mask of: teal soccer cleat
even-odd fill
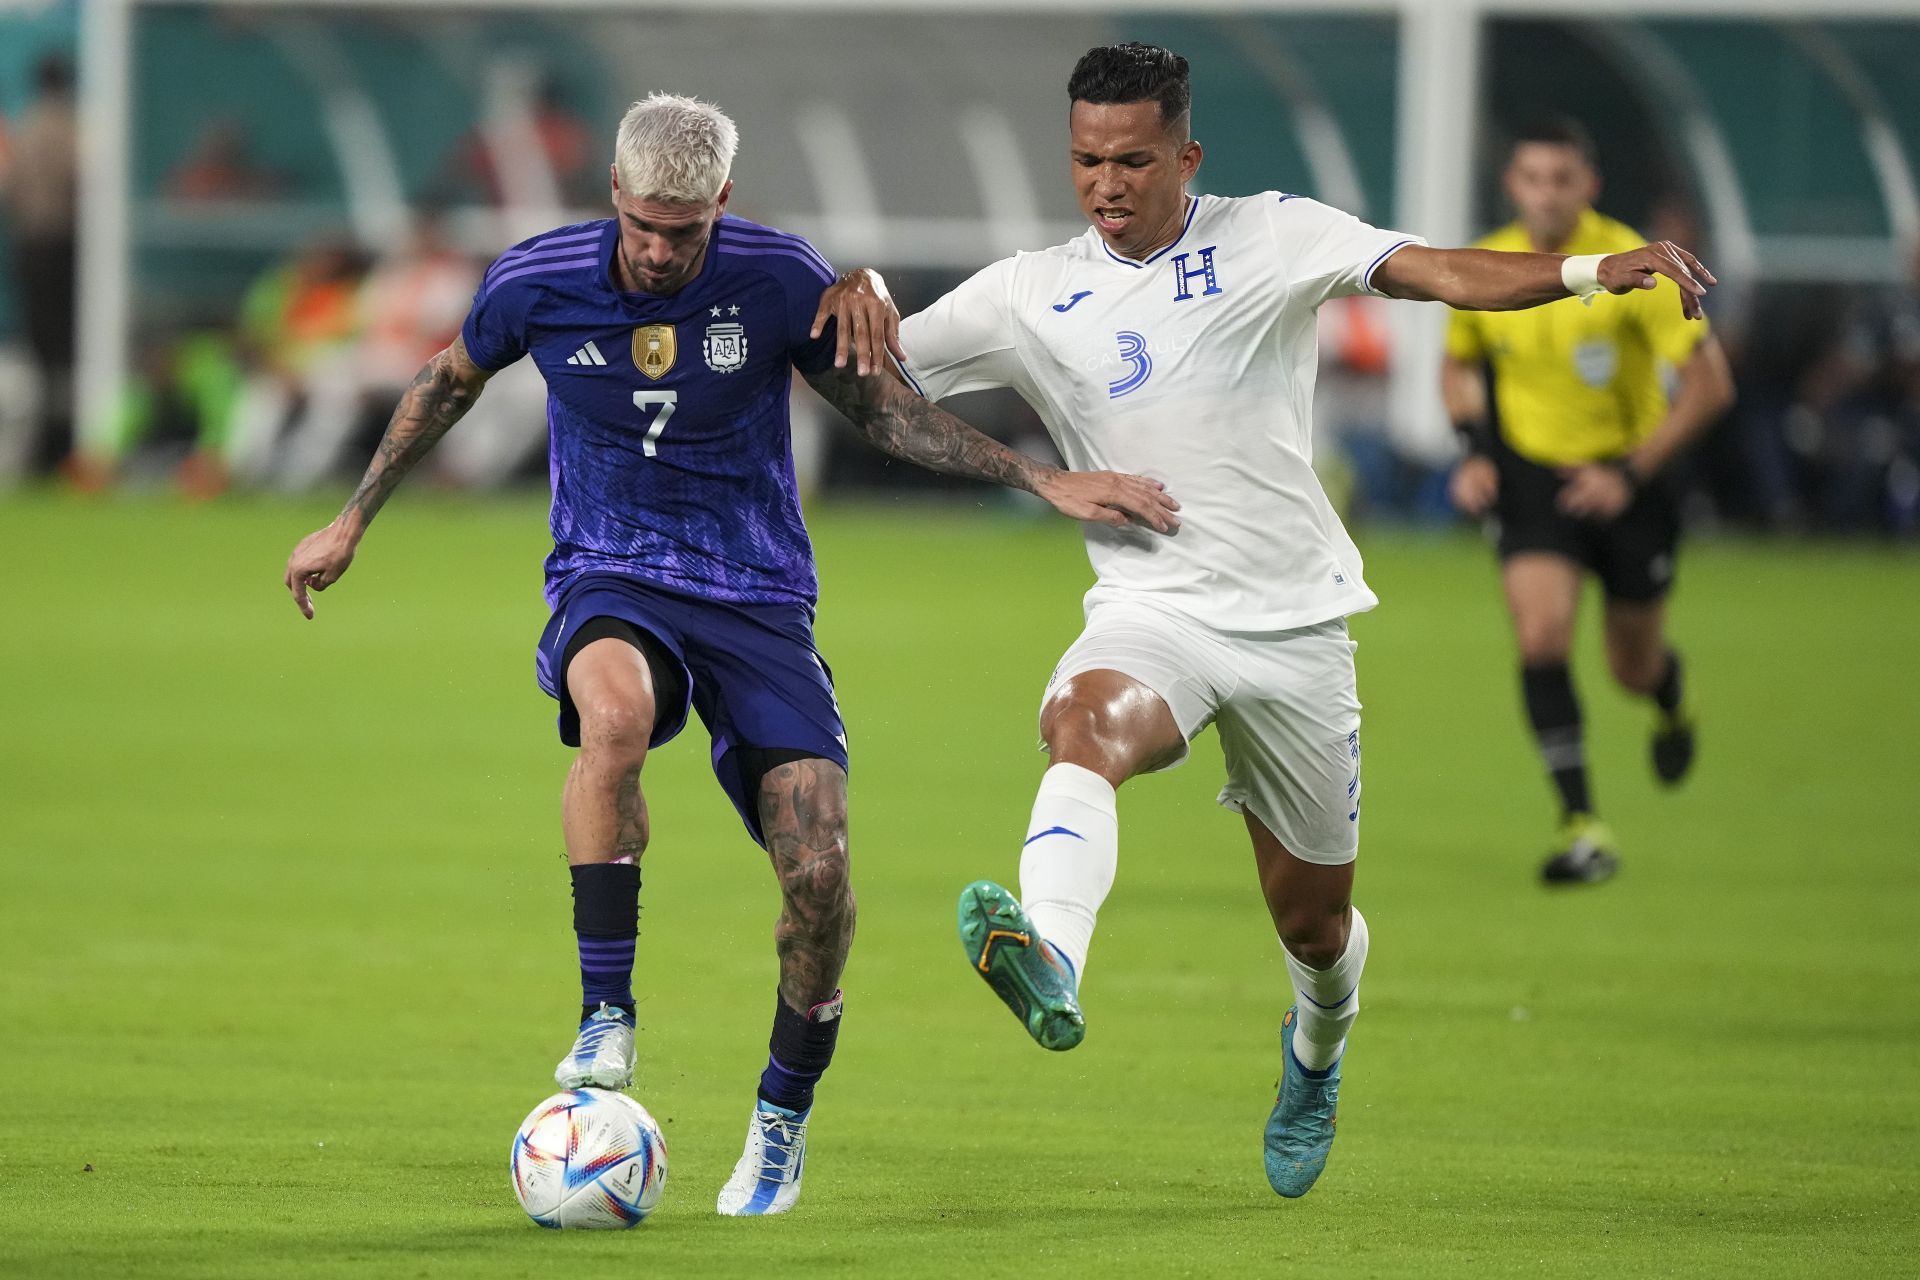
[[[958,904],[958,930],[969,962],[1044,1049],[1065,1051],[1079,1044],[1085,1036],[1085,1022],[1077,1001],[1075,976],[1061,954],[1041,937],[1012,893],[991,881],[980,880],[964,888]]]
[[[1282,1034],[1284,1056],[1283,1073],[1275,1104],[1264,1132],[1266,1173],[1271,1187],[1282,1197],[1295,1198],[1305,1195],[1323,1171],[1334,1139],[1341,1063],[1337,1060],[1323,1073],[1306,1073],[1293,1054],[1293,1036],[1298,1009],[1289,1007],[1283,1019]]]

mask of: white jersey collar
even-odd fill
[[[1198,196],[1188,195],[1189,204],[1186,218],[1181,231],[1175,240],[1144,260],[1135,260],[1115,253],[1095,228],[1090,228],[1091,233],[1107,256],[1115,262],[1140,270],[1168,253],[1184,239],[1196,216],[1200,201]]]

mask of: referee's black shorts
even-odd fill
[[[1612,521],[1575,518],[1559,511],[1555,503],[1564,481],[1558,470],[1523,458],[1501,443],[1494,455],[1499,474],[1499,490],[1494,512],[1497,525],[1497,552],[1502,561],[1519,553],[1542,552],[1563,555],[1596,574],[1608,599],[1630,602],[1652,602],[1664,598],[1673,583],[1680,520],[1676,496],[1662,477],[1643,484],[1628,508]]]

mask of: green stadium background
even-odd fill
[[[999,493],[889,467],[815,410],[808,517],[822,560],[820,632],[850,723],[854,874],[862,909],[841,1054],[822,1089],[801,1211],[759,1224],[713,1217],[764,1050],[775,886],[711,778],[697,729],[650,760],[638,1095],[664,1121],[673,1161],[663,1209],[633,1234],[540,1233],[518,1211],[505,1171],[512,1128],[546,1092],[576,994],[555,804],[568,759],[532,677],[545,523],[538,448],[496,475],[422,469],[381,516],[349,576],[301,621],[278,580],[292,542],[336,512],[371,437],[307,485],[181,471],[205,438],[129,427],[125,384],[82,378],[82,466],[5,479],[0,516],[0,1277],[987,1276],[1899,1276],[1920,1250],[1920,886],[1912,812],[1920,770],[1920,564],[1913,549],[1917,406],[1899,380],[1920,143],[1920,14],[1870,0],[1806,11],[1626,4],[767,6],[16,5],[0,8],[0,113],[17,120],[45,53],[79,58],[84,111],[123,110],[121,205],[82,210],[112,279],[85,284],[82,370],[152,374],[151,350],[193,334],[226,344],[260,275],[327,241],[377,257],[425,203],[476,258],[582,210],[498,201],[450,164],[479,122],[540,92],[604,134],[625,102],[654,87],[711,95],[742,122],[741,208],[812,235],[837,263],[882,266],[911,306],[997,254],[1077,231],[1059,154],[1064,70],[1093,42],[1163,40],[1193,59],[1207,191],[1300,190],[1445,240],[1501,219],[1494,176],[1503,128],[1542,108],[1578,113],[1598,136],[1609,211],[1645,225],[1694,227],[1725,283],[1713,311],[1738,360],[1743,400],[1689,461],[1691,529],[1673,612],[1703,717],[1697,777],[1667,793],[1647,773],[1645,710],[1611,688],[1590,616],[1576,658],[1599,797],[1625,848],[1623,875],[1595,892],[1552,896],[1534,882],[1552,811],[1523,723],[1491,555],[1438,501],[1451,452],[1424,367],[1432,317],[1393,320],[1390,369],[1323,364],[1321,466],[1352,517],[1382,608],[1356,620],[1368,769],[1359,890],[1375,938],[1332,1165],[1310,1198],[1281,1204],[1259,1174],[1287,983],[1236,820],[1218,809],[1219,749],[1122,792],[1122,867],[1088,969],[1089,1041],[1071,1055],[1040,1055],[966,971],[952,932],[953,897],[975,876],[1012,877],[1035,778],[1034,712],[1051,663],[1076,633],[1089,570],[1074,530]],[[270,197],[182,202],[167,185],[212,121],[237,120]],[[15,448],[37,396],[0,277],[0,456]],[[1022,447],[1045,447],[1019,404],[984,396],[962,408]],[[1408,161],[1406,138],[1451,139],[1466,163],[1439,175]],[[868,181],[852,193],[821,182],[852,160]],[[1462,110],[1425,120],[1408,96]]]

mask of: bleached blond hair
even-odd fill
[[[717,106],[685,96],[657,93],[633,104],[621,121],[616,138],[615,166],[622,192],[630,198],[677,204],[706,205],[716,199],[727,180],[738,141],[737,126]]]

